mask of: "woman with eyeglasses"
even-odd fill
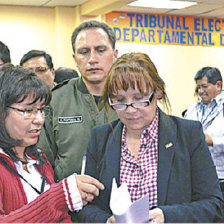
[[[68,211],[73,211],[80,210],[86,204],[99,194],[99,189],[103,189],[102,184],[93,178],[86,175],[72,175],[58,183],[54,183],[54,176],[52,167],[44,154],[36,145],[45,117],[48,113],[47,107],[51,99],[51,92],[49,86],[43,81],[37,78],[34,72],[18,67],[10,66],[1,70],[0,75],[0,171],[0,222],[9,223],[13,223],[17,222],[22,223],[50,223],[71,222]]]
[[[148,221],[153,223],[216,222],[223,217],[223,200],[218,181],[215,168],[208,150],[200,123],[183,119],[165,114],[158,106],[158,100],[170,111],[170,105],[165,90],[165,84],[159,75],[155,66],[147,54],[139,53],[127,53],[118,58],[109,71],[103,95],[103,100],[106,108],[111,107],[117,112],[119,120],[93,129],[86,156],[86,174],[93,176],[104,184],[105,188],[95,200],[87,205],[78,214],[80,222],[92,222],[97,223],[106,222],[111,223],[116,222],[109,206],[112,183],[114,176],[118,184],[126,183],[133,202],[144,196],[149,195],[149,217]]]

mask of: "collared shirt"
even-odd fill
[[[29,183],[38,190],[41,191],[41,186],[43,179],[42,175],[40,173],[36,167],[37,161],[27,156],[27,168],[28,172],[23,169],[21,161],[18,161],[14,162],[15,165],[18,172],[27,182],[25,182],[22,178],[21,181],[22,182],[24,189],[25,193],[27,197],[28,203],[36,199],[39,195],[28,183]],[[44,191],[48,190],[50,187],[50,186],[46,181],[45,184]]]
[[[122,140],[120,174],[120,183],[126,182],[128,187],[132,202],[133,202],[146,195],[149,195],[149,207],[156,206],[158,202],[157,199],[157,176],[158,154],[158,110],[156,115],[152,122],[148,127],[148,128],[144,130],[141,136],[141,141],[138,154],[137,161],[132,153],[128,150],[126,142],[126,126],[124,126],[122,134]]]
[[[27,157],[27,166],[28,172],[23,169],[21,161],[18,161],[14,162],[15,165],[18,173],[25,179],[28,181],[26,183],[22,178],[21,180],[25,193],[26,194],[28,203],[34,200],[39,194],[27,183],[29,183],[38,190],[40,191],[43,177],[42,176],[36,167],[35,164],[37,164],[37,161],[28,156]],[[50,186],[46,181],[45,184],[44,191],[48,190],[50,187]],[[8,156],[4,151],[0,148],[0,152]]]
[[[213,145],[214,146],[209,146],[209,149],[215,165],[219,180],[220,179],[224,179],[224,124],[224,91],[220,91],[222,92],[214,98],[212,100],[208,105],[203,104],[203,102],[201,101],[191,106],[190,106],[185,115],[185,118],[195,120],[197,120],[201,122],[203,129],[204,132],[208,134],[212,137]]]
[[[203,103],[202,101],[198,102],[198,110],[197,115],[198,119],[202,124],[202,125],[206,124],[206,123],[211,115],[215,110],[217,106],[217,98],[213,98],[209,104],[208,105],[204,104]]]

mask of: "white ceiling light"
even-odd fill
[[[197,2],[182,1],[162,0],[161,0],[138,0],[134,2],[133,2],[127,5],[132,6],[142,7],[159,8],[178,9],[180,9],[184,8],[197,4]]]

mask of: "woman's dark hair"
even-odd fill
[[[12,149],[12,148],[21,144],[21,140],[16,140],[10,137],[6,129],[5,124],[5,119],[8,115],[9,111],[9,107],[13,104],[23,102],[31,93],[33,96],[33,102],[31,102],[31,105],[35,103],[39,100],[43,103],[41,104],[45,106],[49,104],[51,99],[51,91],[48,85],[43,81],[37,78],[36,74],[31,71],[32,70],[25,69],[19,66],[11,66],[7,67],[0,71],[0,132],[0,146],[14,161],[19,159],[16,154]],[[43,163],[44,159],[42,158],[41,154],[37,149],[37,145],[32,145],[26,149],[31,154],[35,156],[39,161]]]

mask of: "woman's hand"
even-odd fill
[[[114,216],[110,216],[112,217],[108,218],[106,223],[116,223]]]
[[[149,216],[150,222],[148,223],[164,223],[165,221],[164,215],[162,210],[159,208],[154,208],[156,209],[149,210]]]
[[[84,205],[85,205],[89,202],[91,202],[94,198],[94,197],[99,195],[99,190],[104,190],[104,185],[101,183],[96,179],[87,175],[76,175],[76,181],[78,189],[82,198],[83,204]]]

